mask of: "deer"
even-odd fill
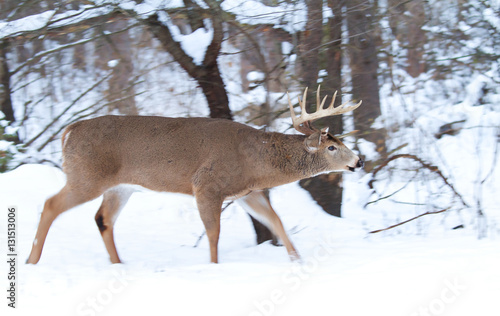
[[[320,103],[320,90],[318,86],[317,93],[317,110],[311,114],[306,111],[307,87],[302,98],[298,97],[301,114],[297,116],[288,93],[288,103],[294,129],[302,134],[287,134],[260,130],[244,124],[225,119],[205,118],[172,118],[156,116],[130,116],[108,115],[75,122],[65,129],[61,138],[62,146],[63,170],[66,175],[66,184],[58,193],[46,200],[40,218],[38,227],[27,263],[35,265],[39,262],[46,237],[50,227],[58,215],[76,206],[103,196],[102,203],[94,217],[112,263],[121,263],[114,240],[113,226],[119,214],[134,191],[129,185],[137,185],[153,191],[181,193],[194,196],[208,239],[211,263],[218,263],[218,246],[223,202],[227,200],[236,200],[248,212],[269,228],[282,242],[291,260],[300,260],[300,256],[287,235],[280,219],[262,190],[333,171],[353,171],[363,167],[363,161],[325,128],[319,129],[311,124],[319,118],[343,114],[356,109],[362,102],[347,107],[348,102],[335,107],[336,91],[329,106],[325,108],[326,95]]]

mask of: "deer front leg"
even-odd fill
[[[220,231],[220,221],[221,211],[223,199],[214,194],[207,192],[201,192],[199,191],[195,193],[195,196],[200,215],[201,218],[205,227],[207,236],[209,241],[211,263],[218,263],[218,243]]]
[[[298,253],[287,235],[280,219],[273,209],[268,199],[262,191],[254,191],[238,200],[238,203],[248,212],[256,216],[257,219],[270,228],[272,232],[280,238],[286,249],[291,260],[296,261],[300,260],[300,257]]]

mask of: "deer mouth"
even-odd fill
[[[348,165],[346,166],[349,171],[353,172],[357,169],[355,168],[362,168],[364,165],[364,161],[362,159],[358,159],[358,161],[356,163],[354,167],[352,167]]]

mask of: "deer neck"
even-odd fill
[[[277,133],[264,133],[266,134],[262,143],[262,147],[258,151],[261,157],[265,157],[263,166],[256,166],[261,178],[266,180],[266,187],[270,187],[287,183],[310,177],[320,173],[328,171],[328,167],[325,161],[320,158],[319,154],[307,151],[304,142],[306,136],[302,135],[292,135]]]

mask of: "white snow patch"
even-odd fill
[[[109,62],[107,63],[108,67],[113,68],[117,66],[119,62],[120,61],[116,59],[114,60],[107,61]]]
[[[144,192],[134,193],[115,225],[115,240],[124,264],[111,265],[94,220],[100,200],[90,202],[61,215],[51,227],[41,260],[38,265],[26,265],[21,261],[29,255],[44,200],[64,186],[64,176],[59,169],[38,165],[24,165],[14,171],[0,175],[1,216],[7,219],[7,204],[18,208],[18,303],[16,315],[31,315],[41,310],[50,310],[52,315],[105,315],[154,313],[159,310],[172,315],[200,315],[217,308],[217,315],[333,315],[366,315],[383,309],[386,316],[439,314],[456,316],[477,314],[492,315],[497,312],[495,303],[500,294],[500,285],[498,241],[487,239],[479,241],[466,230],[450,231],[444,235],[423,236],[386,234],[367,236],[364,222],[371,224],[380,221],[360,208],[356,190],[366,185],[354,175],[345,177],[347,195],[345,205],[346,219],[335,218],[324,213],[296,183],[279,187],[271,191],[272,202],[303,259],[302,264],[290,263],[283,247],[274,247],[267,244],[255,245],[250,220],[235,203],[222,214],[222,229],[220,241],[220,265],[208,264],[208,243],[205,236],[198,247],[193,247],[204,230],[190,196]],[[5,316],[12,312],[3,303],[0,309]],[[6,237],[6,225],[0,225],[0,234]],[[7,271],[6,260],[2,260],[3,271]]]

